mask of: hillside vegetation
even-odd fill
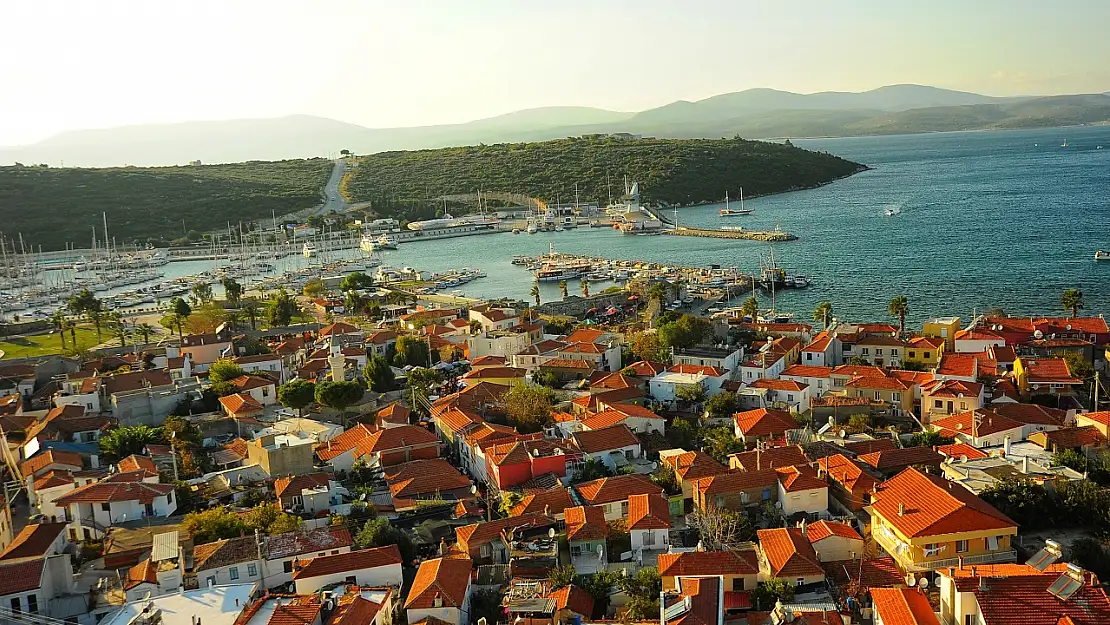
[[[520,193],[550,201],[572,202],[577,183],[580,201],[608,204],[610,184],[614,200],[622,194],[624,177],[640,183],[644,201],[681,205],[722,199],[727,191],[736,197],[741,186],[748,197],[817,186],[862,170],[863,166],[832,155],[813,152],[786,145],[735,139],[672,140],[668,139],[578,139],[570,138],[537,143],[498,144],[404,152],[386,152],[362,157],[348,188],[356,200],[391,206],[403,201],[424,200],[438,196],[483,190]]]
[[[62,249],[68,242],[84,248],[90,246],[93,227],[102,239],[102,212],[107,214],[109,233],[119,243],[160,243],[183,237],[187,231],[204,232],[244,220],[269,219],[272,212],[281,215],[319,204],[333,164],[323,159],[177,167],[88,169],[17,166],[0,167],[0,222],[7,238],[21,232],[25,241],[36,249]]]

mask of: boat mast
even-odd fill
[[[743,188],[741,187],[740,187],[740,197],[741,209],[739,209],[743,212],[744,208]]]

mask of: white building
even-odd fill
[[[145,471],[137,471],[128,473],[116,474],[97,482],[76,489],[56,499],[56,506],[66,508],[66,517],[70,524],[70,528],[78,538],[86,540],[96,539],[104,535],[106,528],[118,523],[140,520],[146,517],[169,517],[177,510],[174,485],[158,483],[158,476]]]
[[[829,391],[832,386],[832,366],[824,366],[797,364],[784,369],[779,375],[779,379],[790,380],[807,385],[810,389],[810,397],[820,397]]]
[[[472,592],[471,577],[472,562],[468,559],[450,559],[438,558],[422,562],[406,600],[405,606],[408,623],[415,623],[422,619],[433,617],[454,625],[468,625],[470,621],[469,610]]]
[[[293,579],[298,594],[311,594],[330,584],[344,582],[361,586],[391,586],[400,587],[402,583],[402,559],[396,544],[390,546],[367,549],[334,555],[319,556],[311,559],[302,567],[293,571]]]
[[[671,522],[668,502],[661,494],[639,494],[630,496],[628,500],[628,525],[631,542],[632,552],[653,551],[667,551],[669,547],[669,533]]]

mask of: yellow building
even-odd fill
[[[848,381],[844,386],[845,395],[849,397],[862,397],[868,399],[874,404],[886,404],[906,412],[912,412],[914,408],[915,392],[916,384],[893,377],[879,376],[861,376]]]
[[[293,475],[303,475],[313,472],[314,450],[315,441],[286,434],[268,434],[247,443],[247,458],[244,465],[257,464],[272,477],[281,477]]]
[[[941,357],[945,350],[946,344],[945,340],[939,337],[923,336],[913,338],[907,341],[905,352],[905,360],[923,363],[927,368],[932,369],[938,366]]]
[[[876,541],[908,572],[930,571],[963,565],[1015,562],[1017,554],[1010,543],[1017,532],[1016,523],[963,487],[940,477],[926,474],[914,468],[909,468],[883,483],[879,491],[873,495],[871,505],[864,508],[871,516],[871,532]]]
[[[939,317],[930,319],[924,323],[922,334],[927,337],[936,337],[944,339],[946,349],[950,351],[954,350],[955,333],[960,330],[960,325],[961,319],[958,317]]]

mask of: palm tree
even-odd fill
[[[562,280],[559,282],[559,286],[561,293],[562,299],[566,299],[568,296],[568,284],[566,280]]]
[[[225,291],[225,297],[232,308],[239,308],[242,295],[244,290],[242,285],[232,278],[226,277],[220,281]]]
[[[538,283],[534,283],[530,291],[530,295],[534,298],[537,308],[540,305],[541,301],[540,291]]]
[[[581,282],[583,297],[589,298],[590,295],[589,288],[589,279],[586,277],[582,277]]]
[[[743,316],[749,316],[755,323],[758,312],[758,301],[754,295],[745,300],[740,310]]]
[[[649,300],[655,300],[662,307],[664,299],[666,296],[666,287],[664,283],[660,282],[655,282],[648,289],[647,293]]]
[[[66,318],[63,309],[59,309],[54,312],[50,319],[50,321],[54,328],[60,332],[61,342],[61,349],[64,354],[66,350],[65,327]]]
[[[191,291],[191,296],[196,303],[200,304],[204,304],[212,300],[212,286],[207,282],[203,281],[199,281],[192,286]]]
[[[141,323],[134,327],[135,332],[143,337],[144,344],[148,344],[150,341],[150,337],[154,332],[154,327],[149,324],[145,323]]]
[[[251,330],[256,330],[256,323],[261,311],[261,307],[259,301],[252,297],[241,300],[241,310],[250,322]]]
[[[815,309],[813,316],[813,321],[822,321],[824,325],[824,329],[828,330],[832,309],[832,303],[829,301],[821,301]]]
[[[1071,311],[1071,315],[1073,318],[1078,316],[1078,311],[1084,309],[1083,300],[1083,295],[1081,290],[1072,288],[1065,290],[1061,298],[1061,303],[1064,308]]]
[[[86,310],[86,316],[90,322],[94,325],[96,331],[98,342],[101,342],[101,327],[104,314],[102,310],[98,307]]]
[[[122,316],[119,312],[113,311],[107,315],[108,320],[118,339],[119,338],[121,347],[126,347],[126,327],[125,322]]]
[[[889,315],[899,318],[899,335],[904,334],[905,328],[905,317],[909,310],[908,298],[900,295],[893,298],[890,302],[888,308]]]

